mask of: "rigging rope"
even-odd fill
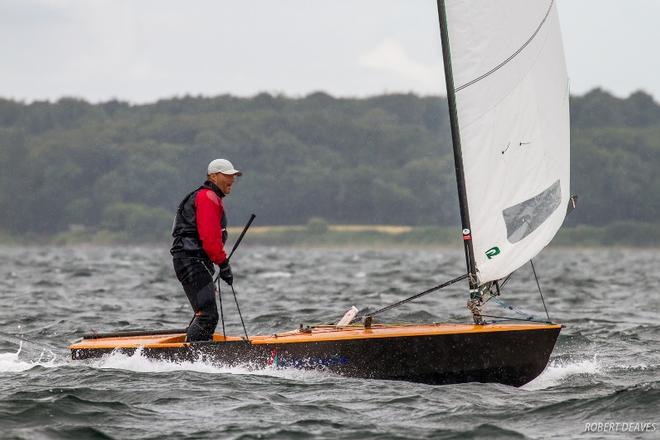
[[[376,315],[387,311],[409,302],[453,284],[462,280],[468,278],[469,274],[465,274],[458,277],[422,292],[397,302],[384,307],[373,312],[362,315],[357,316],[351,321],[360,320],[366,317],[372,317]]]
[[[245,335],[245,339],[248,344],[250,344],[250,342],[246,328],[244,322],[238,302],[236,293],[234,289],[233,284],[230,284],[231,290],[232,290],[236,305],[237,309]]]
[[[223,336],[226,341],[225,323],[223,309],[222,299],[220,285],[220,280],[219,275],[218,277],[215,281],[217,282],[217,289],[219,302],[220,310],[220,315],[221,319]]]
[[[498,298],[500,295],[500,290],[510,279],[513,273],[509,274],[500,284],[497,280],[494,284],[497,289],[496,294],[489,290],[490,296],[484,301],[484,305],[493,298],[497,304],[506,309],[510,310],[519,315],[525,317],[524,319],[508,317],[504,317],[489,315],[481,315],[483,316],[506,319],[519,320],[534,322],[546,322],[551,323],[552,321],[549,315],[544,299],[537,274],[532,260],[530,262],[535,279],[542,301],[546,315],[548,321],[541,321],[535,320],[533,315],[526,313],[519,309],[505,302]]]
[[[499,319],[506,320],[511,320],[520,321],[533,322],[551,324],[553,323],[550,321],[544,321],[532,319],[532,317],[525,319],[521,318],[509,317],[505,316],[489,315],[483,314],[480,316]]]
[[[535,318],[533,316],[518,309],[497,298],[491,298],[494,299],[497,304],[504,308],[512,311],[517,314],[521,316],[524,316],[526,320],[531,320]]]
[[[522,321],[552,323],[549,315],[532,259],[530,262],[546,315],[547,321],[536,320],[533,315],[524,312],[512,306],[497,298],[501,294],[500,290],[510,279],[513,273],[509,274],[500,284],[497,280],[494,284],[498,292],[494,293],[488,289],[490,296],[484,301],[484,305],[493,298],[497,304],[506,309],[510,310],[525,318],[519,318],[480,314],[482,316],[500,319],[517,320]],[[356,316],[351,322],[366,319],[370,319],[377,315],[393,309],[397,307],[456,283],[469,277],[469,274],[465,274],[419,293],[394,303],[381,308],[373,312]]]
[[[530,258],[530,262],[531,266],[536,282],[542,301],[544,308],[548,321],[552,320],[550,318],[542,292],[541,288],[535,269],[534,265],[532,260]]]
[[[512,272],[505,278],[499,286],[501,288],[503,288],[508,281],[509,281],[512,276],[514,272]]]

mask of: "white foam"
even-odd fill
[[[257,275],[261,278],[289,278],[293,275],[291,273],[283,271],[273,271],[269,272],[264,272]]]
[[[16,353],[0,353],[0,374],[5,373],[12,373],[25,371],[33,368],[39,366],[50,368],[56,367],[62,365],[56,363],[56,357],[52,352],[42,351],[38,359],[33,361],[28,361],[20,359],[20,354],[22,350],[22,342],[20,342],[19,347]]]
[[[621,364],[617,365],[616,369],[634,371],[644,371],[651,368],[656,368],[659,366],[657,365],[651,365],[640,363],[642,364]]]
[[[113,352],[87,364],[93,368],[106,369],[118,369],[146,373],[157,373],[179,371],[187,371],[211,374],[226,374],[249,375],[269,376],[295,380],[303,380],[326,379],[333,376],[332,373],[315,370],[305,370],[290,368],[275,368],[271,367],[261,368],[255,368],[249,365],[235,366],[223,366],[207,361],[176,361],[178,362],[147,358],[139,348],[135,353],[129,355],[118,352]]]
[[[538,390],[547,388],[558,385],[571,376],[580,375],[587,375],[594,376],[602,373],[604,368],[595,355],[592,359],[572,360],[555,360],[551,361],[543,372],[535,379],[531,382],[523,386],[523,389],[532,390]]]

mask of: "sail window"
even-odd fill
[[[560,181],[558,180],[548,188],[537,195],[525,201],[505,209],[503,212],[503,216],[507,229],[507,238],[509,242],[515,243],[521,240],[530,234],[540,226],[561,204],[561,190]]]

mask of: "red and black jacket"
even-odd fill
[[[207,258],[219,265],[226,261],[227,257],[224,247],[227,237],[227,219],[223,204],[224,193],[212,182],[206,181],[203,185],[186,196],[179,205],[174,222],[172,232],[174,240],[170,253],[175,257],[194,257]]]

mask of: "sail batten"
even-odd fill
[[[554,0],[552,0],[546,14],[541,22],[537,28],[534,32],[524,44],[516,51],[507,58],[489,71],[478,77],[460,86],[456,87],[455,91],[457,92],[472,85],[473,84],[489,76],[498,70],[511,61],[527,47],[531,42],[538,34],[541,29],[541,27],[545,24],[554,4]]]
[[[506,276],[538,254],[552,239],[563,222],[570,193],[570,145],[568,99],[568,81],[555,0],[503,0],[446,0],[437,3],[445,8],[447,41],[452,70],[452,84],[461,84],[448,92],[454,98],[456,134],[452,129],[452,135],[459,140],[465,203],[461,210],[469,213],[472,266],[480,284]]]

